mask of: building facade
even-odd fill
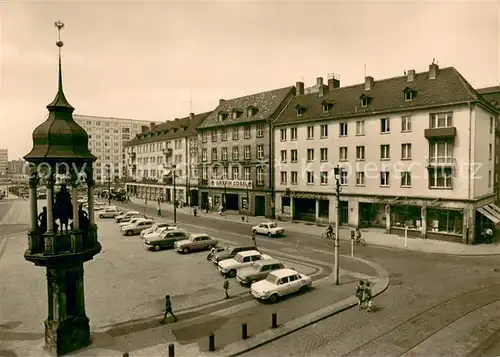
[[[14,160],[8,161],[8,173],[11,174],[16,174],[20,175],[27,174],[27,172],[26,167],[27,163],[24,159],[20,159],[18,160]]]
[[[130,119],[107,117],[80,115],[73,115],[75,121],[86,130],[89,136],[89,146],[90,150],[98,159],[94,165],[94,176],[97,183],[105,183],[108,179],[112,181],[124,179],[125,156],[123,152],[124,144],[134,138],[136,134],[140,133],[152,124],[148,121]]]
[[[128,193],[139,198],[154,200],[160,198],[164,201],[171,203],[174,199],[174,187],[175,189],[175,199],[182,205],[197,205],[198,201],[198,138],[196,130],[197,126],[206,118],[209,113],[195,114],[191,113],[189,117],[166,122],[158,125],[152,124],[146,131],[146,128],[132,140],[125,144],[127,179],[126,188]]]
[[[221,99],[217,108],[211,113],[207,117],[198,128],[199,156],[199,171],[200,175],[199,188],[199,206],[205,209],[221,209],[239,212],[247,215],[266,216],[274,216],[273,141],[271,122],[276,119],[292,96],[294,91],[293,86],[246,96],[227,100]]]
[[[8,149],[1,149],[0,147],[0,175],[8,173]]]
[[[417,73],[412,69],[404,76],[376,81],[371,77],[365,77],[365,83],[341,88],[333,78],[325,86],[319,77],[320,91],[305,95],[301,81],[296,84],[296,95],[274,124],[275,156],[280,161],[275,178],[277,215],[282,219],[301,220],[322,223],[336,222],[336,178],[340,184],[339,207],[340,224],[358,227],[379,227],[393,233],[403,233],[406,226],[409,235],[467,243],[473,242],[482,229],[500,221],[500,209],[494,204],[495,196],[493,181],[498,111],[471,87],[453,67],[441,69],[433,62],[427,72]],[[338,166],[342,171],[334,178],[334,168]]]

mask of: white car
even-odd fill
[[[120,229],[125,226],[133,224],[135,224],[140,221],[148,219],[144,217],[135,217],[128,221],[119,223],[119,225]]]
[[[99,212],[99,217],[102,218],[114,218],[123,212],[116,206],[109,206]]]
[[[218,269],[221,274],[230,276],[231,277],[235,277],[238,269],[244,268],[252,265],[254,262],[266,259],[272,259],[272,257],[268,255],[262,253],[256,250],[251,250],[247,251],[238,252],[235,257],[230,259],[221,260],[218,264]]]
[[[263,280],[256,282],[251,285],[251,294],[257,299],[262,300],[266,300],[270,302],[276,302],[281,297],[294,293],[307,291],[312,286],[312,279],[308,276],[299,273],[292,269],[285,268],[285,269],[276,270],[269,273],[265,280]]]
[[[122,234],[126,236],[139,234],[144,230],[150,228],[154,223],[154,221],[150,219],[143,219],[133,224],[126,225],[121,227],[121,230]]]
[[[171,225],[167,223],[157,223],[150,228],[141,232],[141,237],[144,239],[155,239],[159,238],[162,232],[166,230],[178,230],[178,227],[174,225]]]
[[[252,232],[255,234],[261,234],[269,236],[267,237],[272,237],[282,235],[284,234],[284,228],[278,226],[278,224],[273,222],[266,222],[252,227]]]
[[[115,217],[116,223],[124,222],[131,219],[131,218],[140,214],[140,212],[136,211],[129,211],[125,213],[117,216]]]

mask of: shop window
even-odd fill
[[[428,231],[440,233],[445,233],[461,235],[463,231],[463,213],[460,211],[437,209],[429,209],[427,213]]]
[[[408,206],[395,206],[391,207],[391,226],[399,228],[403,228],[407,225],[409,229],[421,229],[421,207],[415,206]]]

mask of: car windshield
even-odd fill
[[[196,240],[194,239],[198,237],[194,235],[190,235],[188,239],[191,241],[192,241]]]
[[[270,225],[269,223],[269,228],[276,228],[279,226],[275,223],[271,223]]]
[[[239,263],[242,263],[244,258],[241,254],[237,254],[234,258],[235,261]]]
[[[274,276],[273,274],[269,274],[266,278],[266,282],[267,281],[271,283],[276,285],[277,281],[278,281],[278,277]]]

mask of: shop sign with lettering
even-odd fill
[[[212,180],[210,181],[210,185],[211,187],[222,188],[227,188],[232,189],[230,188],[245,189],[251,189],[252,187],[252,181],[250,180]]]

